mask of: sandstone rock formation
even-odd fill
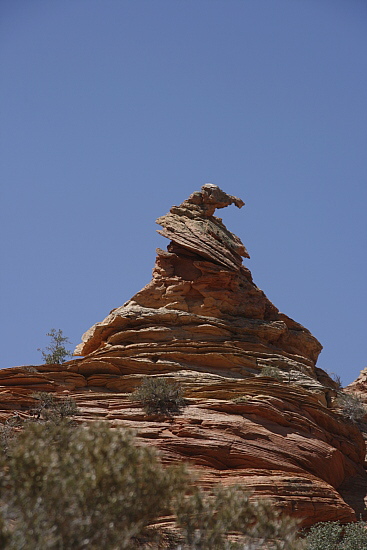
[[[351,521],[364,510],[366,479],[364,468],[365,446],[361,431],[330,409],[336,386],[326,373],[315,366],[321,346],[308,330],[279,311],[253,282],[250,271],[242,265],[242,257],[250,258],[239,238],[232,234],[214,214],[215,210],[234,204],[241,209],[243,201],[225,193],[214,185],[206,184],[180,205],[172,207],[169,213],[156,221],[163,227],[159,233],[170,240],[167,251],[158,249],[152,281],[129,301],[116,309],[85,333],[75,353],[83,357],[58,365],[44,365],[33,368],[16,367],[0,371],[0,390],[3,420],[16,409],[22,415],[27,415],[26,408],[32,405],[32,391],[69,392],[78,402],[83,420],[106,419],[111,425],[133,428],[144,443],[158,447],[165,462],[185,460],[198,474],[200,483],[209,486],[220,481],[225,484],[239,483],[254,491],[255,496],[267,496],[289,513],[302,518],[305,525],[325,520]],[[146,376],[163,376],[181,383],[189,403],[181,415],[171,418],[146,415],[130,395]],[[279,380],[261,374],[262,368],[277,367]]]
[[[367,367],[363,369],[362,369],[359,375],[356,380],[347,386],[346,391],[351,392],[353,392],[357,394],[361,397],[361,399],[367,403]]]

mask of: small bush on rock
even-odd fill
[[[183,397],[181,387],[179,383],[170,381],[165,378],[149,376],[144,379],[141,385],[132,395],[133,399],[141,402],[143,408],[147,414],[161,414],[170,415],[179,414],[186,403],[185,399]]]
[[[38,371],[35,367],[31,366],[23,366],[22,369],[23,372],[32,373],[38,373]]]
[[[38,392],[32,395],[38,402],[36,406],[32,411],[34,418],[46,421],[47,422],[60,423],[70,419],[76,415],[78,411],[78,408],[74,399],[70,397],[66,397],[59,399],[52,394],[47,392]]]
[[[248,402],[250,397],[246,395],[242,395],[244,396],[239,396],[232,399],[230,400],[234,403],[237,404],[246,403]]]
[[[262,368],[260,374],[259,372],[259,376],[265,376],[274,378],[279,381],[281,382],[283,381],[283,377],[279,368],[277,367],[266,366]]]
[[[358,422],[362,421],[367,411],[363,401],[358,395],[340,392],[336,400],[336,405],[340,408],[341,412],[346,419],[354,422]]]
[[[331,373],[330,375],[335,384],[336,388],[337,391],[341,391],[343,389],[343,385],[342,381],[341,376],[335,373]]]

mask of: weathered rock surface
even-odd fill
[[[365,443],[360,430],[330,409],[336,386],[325,372],[315,366],[321,346],[308,330],[279,311],[253,282],[250,271],[242,265],[242,257],[250,257],[240,239],[228,231],[214,211],[232,204],[240,208],[245,204],[238,198],[228,195],[215,186],[208,184],[157,221],[163,228],[159,233],[171,240],[167,251],[158,249],[152,281],[132,298],[86,332],[75,353],[85,357],[57,365],[43,365],[32,368],[16,367],[0,371],[1,414],[4,419],[15,411],[24,416],[33,401],[31,394],[39,390],[71,393],[80,407],[82,420],[106,419],[114,426],[133,428],[145,443],[157,447],[166,462],[186,460],[197,473],[203,485],[239,483],[254,491],[255,496],[267,496],[289,513],[302,518],[305,525],[325,520],[351,521],[363,511],[366,482],[364,467]],[[180,381],[189,403],[181,415],[172,418],[147,416],[130,394],[146,376],[161,376]],[[260,375],[262,367],[277,367],[282,381]]]
[[[362,369],[359,375],[356,380],[347,386],[346,390],[350,392],[353,392],[357,394],[367,403],[367,366],[366,368]]]

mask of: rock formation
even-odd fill
[[[346,391],[355,393],[360,396],[362,400],[366,403],[367,403],[367,367],[363,369],[362,369],[359,375],[356,380],[347,386]]]
[[[308,330],[279,311],[253,282],[250,271],[242,265],[242,257],[250,258],[239,238],[232,234],[214,214],[215,210],[234,204],[241,209],[243,201],[225,193],[215,185],[207,184],[156,222],[162,227],[159,233],[170,240],[167,251],[158,249],[152,281],[131,299],[85,333],[74,355],[83,356],[60,365],[43,365],[35,368],[17,367],[0,371],[0,389],[3,406],[2,419],[15,410],[26,416],[26,407],[32,404],[32,392],[41,390],[70,393],[78,402],[83,420],[106,419],[113,425],[133,428],[146,444],[157,446],[166,462],[185,460],[198,474],[200,483],[207,487],[218,482],[245,485],[258,496],[268,497],[288,513],[302,518],[305,525],[325,520],[351,521],[364,510],[366,479],[364,468],[365,445],[362,434],[356,426],[347,422],[330,408],[335,393],[335,383],[315,364],[322,346]],[[147,416],[130,394],[146,376],[163,376],[181,383],[189,403],[182,413],[174,418]],[[276,367],[278,380],[269,376],[260,376],[264,367]]]
[[[222,208],[233,203],[240,208],[244,203],[239,199],[226,194],[213,184],[203,185],[202,191],[194,193],[178,207],[172,207],[169,213],[156,221],[164,228],[158,232],[171,240],[167,252],[159,249],[152,281],[123,306],[113,310],[105,320],[95,325],[83,337],[83,342],[77,349],[74,355],[88,355],[89,360],[102,360],[119,368],[122,374],[152,374],[156,372],[189,370],[196,372],[201,369],[214,375],[223,375],[241,379],[257,373],[264,365],[273,364],[292,375],[292,371],[315,379],[314,368],[321,346],[308,330],[279,312],[260,289],[253,282],[250,271],[242,265],[242,257],[250,257],[240,239],[228,231],[220,219],[213,215],[216,208]]]

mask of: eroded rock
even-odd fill
[[[84,357],[56,366],[45,365],[36,367],[36,372],[26,372],[20,367],[0,371],[0,389],[3,406],[2,418],[14,410],[26,412],[33,391],[67,392],[75,398],[81,410],[80,420],[89,421],[103,419],[116,426],[133,428],[144,443],[159,448],[164,462],[187,461],[204,486],[238,483],[254,491],[255,495],[272,498],[277,506],[302,519],[304,525],[326,520],[352,521],[364,508],[366,477],[364,467],[365,444],[360,430],[330,409],[336,393],[335,385],[326,373],[315,366],[322,346],[308,330],[279,311],[253,281],[250,271],[242,263],[242,258],[249,258],[248,252],[239,238],[231,233],[214,214],[215,210],[233,204],[240,208],[244,205],[242,200],[227,194],[212,184],[207,184],[156,222],[164,228],[157,232],[171,240],[166,251],[158,249],[152,280],[128,302],[112,311],[107,317],[86,332],[75,354]],[[181,415],[172,418],[147,416],[131,395],[145,376],[163,376],[181,383],[189,403]],[[260,376],[264,367],[276,368],[279,380],[268,376]]]

